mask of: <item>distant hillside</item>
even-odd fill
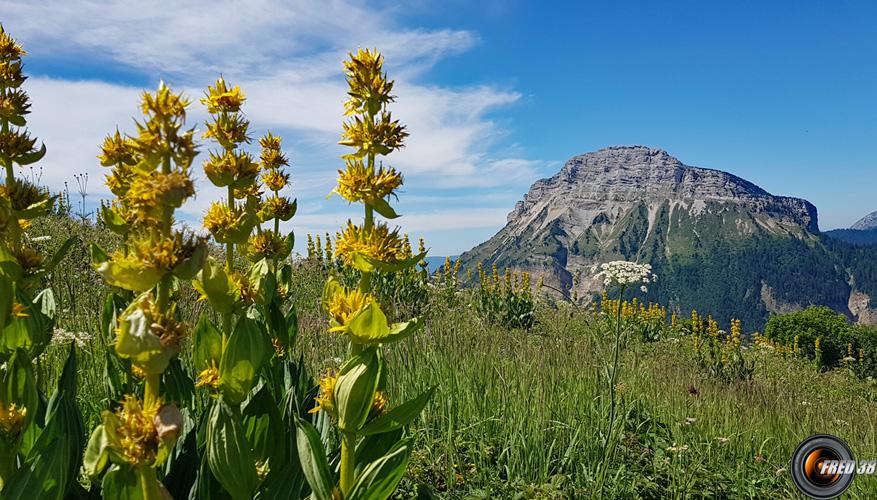
[[[872,245],[877,244],[877,210],[867,215],[855,223],[848,229],[837,229],[823,232],[827,236],[850,243],[858,245]]]
[[[597,291],[600,285],[591,278],[590,264],[619,259],[650,262],[660,278],[647,297],[686,311],[691,309],[740,318],[752,327],[760,327],[771,312],[789,312],[815,303],[829,306],[853,319],[869,322],[876,318],[877,260],[860,254],[865,250],[851,248],[844,242],[827,238],[819,233],[816,208],[806,200],[772,195],[750,182],[723,171],[687,166],[664,151],[635,145],[609,148],[571,158],[555,176],[537,181],[508,215],[507,224],[495,236],[460,256],[465,267],[482,263],[522,269],[543,277],[551,285],[571,294],[575,274],[580,276],[576,290],[581,297]]]
[[[866,230],[848,229],[836,229],[834,230],[825,231],[824,234],[829,237],[858,245],[877,245],[877,229]]]

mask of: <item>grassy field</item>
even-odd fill
[[[606,420],[606,386],[604,370],[613,345],[609,321],[589,310],[547,301],[537,302],[535,326],[528,331],[495,326],[473,311],[471,291],[435,288],[428,297],[425,331],[389,348],[388,360],[396,374],[387,389],[392,402],[405,400],[436,384],[438,391],[411,431],[416,437],[415,454],[397,497],[408,498],[430,491],[439,498],[586,498],[592,493]],[[797,495],[787,470],[790,455],[799,441],[813,433],[833,433],[846,440],[860,459],[877,456],[874,383],[859,381],[841,369],[819,373],[810,361],[749,348],[747,355],[757,363],[752,381],[724,382],[699,369],[690,336],[666,334],[659,341],[643,342],[634,334],[625,337],[618,390],[623,427],[607,478],[608,496],[618,498],[792,498]],[[57,296],[61,329],[81,334],[78,402],[90,429],[108,403],[103,374],[105,345],[97,331],[104,286],[87,264],[86,244],[80,243],[50,280]],[[319,299],[327,271],[316,261],[302,260],[296,267],[295,306],[299,312],[300,334],[297,347],[314,377],[337,362],[346,347],[341,338],[327,333]],[[67,218],[48,218],[32,229],[33,234],[54,237],[43,244],[50,248],[62,235],[75,234],[83,241],[113,242],[103,231]],[[54,344],[37,364],[40,383],[50,389],[59,373],[66,347]],[[203,308],[192,290],[180,290],[184,317],[194,320]],[[875,480],[859,477],[846,495],[851,498],[868,498],[877,486]]]

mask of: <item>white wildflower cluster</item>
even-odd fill
[[[52,345],[63,345],[72,342],[79,348],[83,348],[92,338],[90,334],[86,332],[73,332],[58,328],[53,329],[53,335],[51,341]]]
[[[639,284],[642,292],[646,294],[648,290],[647,285],[653,283],[657,280],[657,276],[652,273],[652,267],[648,264],[642,264],[626,261],[614,261],[592,266],[591,270],[595,275],[596,278],[602,280],[605,287],[616,286],[621,286],[625,287]]]

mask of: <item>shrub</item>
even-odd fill
[[[836,367],[847,354],[847,344],[851,342],[856,343],[855,338],[845,316],[825,306],[814,306],[798,312],[783,315],[771,316],[765,328],[765,337],[775,342],[787,345],[795,343],[799,346],[801,355],[811,359],[816,359],[816,340],[820,339],[821,361],[825,367]]]

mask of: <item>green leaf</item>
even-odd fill
[[[384,342],[386,337],[390,334],[390,329],[386,316],[376,302],[371,302],[358,313],[350,322],[348,326],[348,333],[354,342],[362,344],[374,344]]]
[[[7,407],[14,402],[19,408],[23,406],[27,411],[23,428],[25,428],[33,422],[40,404],[40,399],[33,371],[33,366],[28,355],[24,351],[16,350],[5,364],[5,368],[0,365],[0,403]]]
[[[367,466],[357,478],[351,490],[346,497],[349,500],[384,500],[390,497],[405,473],[410,455],[410,449],[407,443],[402,443],[395,450]]]
[[[2,498],[7,499],[26,499],[35,498],[61,500],[76,482],[84,444],[82,437],[84,430],[82,418],[76,405],[76,362],[75,349],[72,345],[57,386],[48,404],[45,428],[30,451],[23,465],[9,480],[4,488]]]
[[[100,219],[107,228],[112,232],[119,235],[123,235],[127,234],[130,228],[128,223],[124,221],[120,215],[112,209],[111,205],[103,204],[100,209]]]
[[[38,161],[43,158],[46,153],[46,147],[43,143],[40,148],[27,153],[21,155],[13,159],[16,163],[22,166],[30,165]]]
[[[321,439],[317,432],[312,425],[296,416],[295,421],[297,432],[297,448],[303,472],[312,491],[317,500],[332,500],[333,481]]]
[[[278,466],[286,460],[286,430],[282,425],[280,412],[267,384],[263,384],[260,388],[247,403],[242,412],[242,420],[245,434],[257,461],[267,461],[274,466]]]
[[[210,469],[217,480],[234,500],[251,500],[259,482],[253,454],[247,441],[240,414],[227,403],[221,396],[213,405],[208,423],[207,442],[206,453]]]
[[[11,281],[4,275],[0,274],[0,331],[2,331],[8,323],[13,301],[12,298],[14,289]]]
[[[139,306],[139,300],[135,300],[128,306],[119,320],[118,333],[115,346],[116,353],[121,357],[130,359],[133,363],[148,374],[160,374],[167,368],[168,364],[177,351],[173,346],[165,346],[159,337],[152,332],[150,320],[144,311]]]
[[[44,267],[48,270],[52,270],[61,262],[68,252],[72,246],[80,242],[80,240],[77,236],[73,236],[64,241],[64,242],[53,255],[49,261]]]
[[[396,447],[402,438],[403,434],[402,428],[382,434],[377,434],[365,436],[356,446],[355,462],[357,465],[355,473],[358,476],[365,467],[387,454]]]
[[[277,283],[270,264],[267,259],[261,259],[249,267],[248,274],[248,281],[257,292],[256,303],[264,305],[271,302],[276,292]]]
[[[23,269],[18,262],[17,258],[10,252],[2,242],[0,242],[0,276],[5,275],[11,283],[15,283],[21,280],[23,276]]]
[[[182,280],[189,280],[195,277],[202,268],[207,257],[208,251],[207,246],[205,242],[200,242],[195,248],[193,252],[189,257],[184,259],[174,267],[172,271],[173,275]]]
[[[25,308],[21,316],[11,316],[0,336],[0,351],[11,351],[16,349],[29,350],[44,346],[50,341],[49,332],[52,326],[52,321],[42,313],[39,305],[33,303],[25,293],[13,285],[15,300]]]
[[[379,271],[385,273],[391,273],[403,270],[414,266],[426,256],[426,252],[414,256],[404,260],[392,263],[386,263],[362,254],[356,252],[352,254],[353,260],[353,266],[363,272],[370,272]]]
[[[170,495],[161,483],[156,477],[155,470],[151,468],[114,465],[106,474],[102,482],[102,495],[104,499],[111,500],[170,500]]]
[[[287,346],[291,348],[294,344],[299,332],[299,323],[297,314],[294,305],[287,313],[285,317],[287,338],[286,337]]]
[[[382,357],[377,347],[369,347],[361,353],[347,361],[341,368],[335,385],[334,394],[335,403],[338,413],[338,426],[342,431],[355,432],[364,424],[371,409],[383,366]]]
[[[234,330],[229,337],[221,359],[219,369],[222,392],[230,403],[236,405],[241,403],[252,389],[257,375],[264,363],[269,360],[274,351],[270,342],[258,321],[242,316],[238,321]]]
[[[417,318],[413,318],[406,322],[391,324],[390,330],[387,336],[383,341],[385,343],[395,342],[403,339],[411,335],[421,328],[424,324]]]
[[[396,407],[365,425],[359,432],[360,435],[369,435],[385,433],[401,428],[407,425],[417,417],[429,401],[435,392],[436,386],[434,386],[418,396]]]
[[[192,357],[192,361],[196,374],[214,365],[218,368],[222,355],[222,338],[221,334],[206,314],[202,313],[195,328],[193,336],[194,342],[194,347]]]
[[[378,198],[369,203],[372,208],[382,216],[388,219],[394,219],[400,217],[384,198]]]
[[[109,455],[109,448],[111,445],[111,438],[104,425],[98,425],[92,433],[87,444],[83,460],[83,466],[87,475],[94,477],[98,476],[108,463]]]
[[[221,314],[232,313],[236,300],[236,296],[230,283],[230,280],[221,264],[211,257],[205,260],[204,265],[201,271],[193,282],[193,286],[208,300],[212,308],[217,312]]]

